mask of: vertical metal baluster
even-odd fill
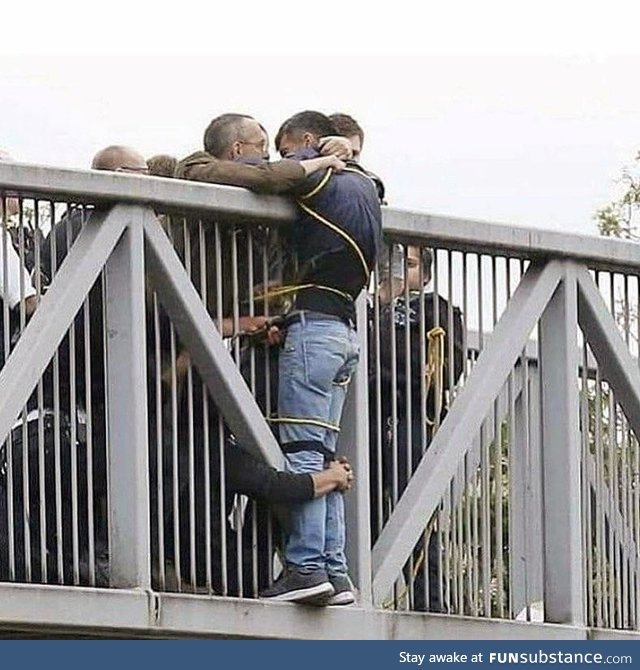
[[[622,464],[622,516],[624,524],[622,535],[619,539],[622,555],[619,559],[619,586],[617,595],[618,601],[618,627],[627,629],[629,620],[629,612],[628,608],[629,598],[629,562],[628,549],[630,537],[628,531],[631,521],[630,474],[630,453],[632,441],[632,435],[627,418],[624,417]],[[631,353],[630,294],[630,275],[623,275],[624,283],[624,336],[627,347]]]
[[[405,445],[399,445],[400,449],[404,448],[406,461],[405,466],[405,471],[402,475],[403,481],[408,483],[411,478],[413,469],[412,446],[412,427],[411,423],[412,413],[411,354],[411,338],[409,313],[410,309],[410,298],[408,268],[408,245],[403,246],[403,289],[402,298],[404,302],[405,315],[404,328],[404,372],[405,376],[404,393],[404,403]],[[407,585],[407,596],[411,609],[415,601],[414,590],[415,573],[414,556],[413,551],[408,560],[408,571],[409,577]],[[401,489],[406,488],[406,483]]]
[[[503,464],[502,451],[503,447],[502,430],[499,414],[498,398],[493,402],[494,463],[495,493],[495,509],[494,513],[495,533],[495,551],[497,592],[496,603],[498,616],[503,619],[505,615],[504,596],[504,567],[503,544]],[[492,329],[495,329],[498,317],[497,259],[493,255],[491,259],[492,267]]]
[[[179,446],[178,413],[177,374],[176,360],[177,356],[176,335],[174,325],[170,324],[170,372],[171,394],[171,426],[172,438],[171,442],[172,464],[172,487],[174,552],[174,566],[177,588],[180,593],[182,589],[181,545],[180,520],[180,503],[179,494],[180,490],[179,475]]]
[[[163,430],[164,418],[163,414],[162,367],[162,357],[160,323],[159,309],[157,293],[153,292],[153,314],[155,361],[155,412],[156,434],[156,468],[157,472],[156,487],[157,502],[155,512],[157,517],[156,521],[158,530],[157,545],[158,577],[160,590],[166,590],[165,550],[164,505],[164,485]]]
[[[513,564],[518,561],[520,557],[514,555],[514,527],[518,522],[515,518],[515,513],[512,501],[513,497],[519,494],[524,495],[524,491],[516,491],[513,479],[516,475],[514,459],[515,449],[515,398],[514,369],[512,369],[507,380],[507,454],[506,459],[507,463],[509,488],[508,495],[509,502],[508,527],[508,536],[507,545],[509,549],[507,556],[507,568],[509,576],[508,591],[508,607],[512,620],[518,614],[516,610],[517,604],[515,598],[515,582],[514,567],[521,567]],[[512,294],[511,287],[511,258],[507,257],[505,261],[505,309],[509,304]],[[527,584],[527,564],[525,559],[524,568],[524,602],[528,603]]]
[[[482,551],[480,537],[480,507],[481,485],[481,468],[479,467],[479,455],[477,460],[474,464],[473,489],[472,512],[472,534],[473,554],[472,558],[473,574],[473,587],[472,589],[473,597],[472,616],[479,616],[481,609],[480,593],[481,551]],[[466,316],[469,304],[467,293],[465,291],[465,330],[467,330],[468,320]],[[481,329],[478,329],[478,350],[476,353],[476,358],[482,345],[482,336]],[[476,270],[480,260],[476,255]],[[478,279],[476,271],[476,284]],[[470,263],[468,269],[472,269]]]
[[[91,586],[95,585],[96,576],[95,545],[94,539],[95,525],[93,493],[94,484],[93,475],[93,415],[92,392],[92,365],[91,334],[90,309],[91,299],[88,295],[83,304],[83,320],[84,374],[85,395],[84,400],[85,425],[86,475],[87,488],[86,492],[87,500],[86,518],[87,522],[87,543],[89,578],[89,582]],[[86,223],[86,211],[83,207],[82,214],[83,218],[82,225]]]
[[[470,450],[465,455],[465,536],[464,540],[466,569],[466,590],[469,607],[467,612],[473,616],[477,616],[475,582],[475,557],[477,553],[477,547],[473,541],[473,509],[475,497],[475,488],[476,470],[472,463]],[[467,336],[468,328],[468,255],[465,251],[461,255],[462,291],[463,346],[464,353],[461,385],[464,385],[468,374],[468,340]]]
[[[490,445],[487,439],[485,425],[483,421],[480,433],[481,467],[481,475],[482,479],[481,490],[482,494],[481,507],[482,564],[483,617],[491,617],[491,595],[490,591],[491,575],[491,561],[490,502]],[[483,302],[484,298],[483,279],[483,256],[477,255],[478,291],[477,295],[478,303],[478,326],[479,346],[480,352],[484,344],[484,320],[483,315],[484,311]]]
[[[204,492],[204,507],[205,545],[204,549],[205,561],[205,573],[206,589],[209,594],[213,593],[212,568],[211,523],[211,479],[210,475],[211,461],[210,429],[209,420],[209,394],[206,385],[203,381],[201,385],[203,422]],[[207,280],[210,269],[207,264],[206,237],[202,220],[198,220],[198,233],[200,268],[200,292],[204,306],[208,306],[208,291]]]
[[[426,376],[426,324],[424,292],[424,260],[425,248],[420,247],[419,283],[422,288],[419,303],[419,349],[420,355],[419,364],[420,386],[420,440],[421,454],[423,455],[428,447],[429,438],[427,427],[427,399]],[[422,579],[422,586],[425,596],[425,604],[430,610],[429,585],[429,532],[425,529],[420,540],[424,564]]]
[[[104,430],[104,442],[97,447],[104,451],[104,459],[105,467],[104,484],[106,492],[106,504],[105,508],[100,510],[101,517],[106,527],[104,531],[106,546],[111,547],[111,538],[108,519],[109,519],[112,503],[110,477],[111,479],[110,470],[107,465],[110,461],[110,428],[108,419],[110,408],[109,394],[105,392],[103,413],[100,417]],[[106,276],[106,269],[103,268],[100,275],[101,289],[103,298],[102,303],[102,320],[101,324],[102,328],[102,372],[105,383],[108,383],[108,366],[107,353],[108,343],[107,314],[106,316],[107,306],[106,301],[103,297],[107,295]],[[109,555],[109,564],[108,569],[110,575],[113,563]]]
[[[195,467],[195,449],[193,380],[193,369],[190,359],[187,365],[187,375],[186,379],[187,395],[188,448],[189,513],[189,550],[190,582],[191,588],[195,593],[197,585],[196,581],[197,577],[196,566],[196,542]],[[191,236],[187,220],[182,218],[182,229],[185,259],[185,268],[188,275],[192,280]]]
[[[603,444],[602,433],[602,401],[602,382],[598,365],[596,371],[596,402],[595,413],[596,435],[595,447],[596,461],[596,493],[595,497],[596,513],[596,537],[595,541],[596,555],[596,602],[597,606],[596,627],[604,627],[604,593],[603,582],[604,578],[603,551],[604,542],[602,540],[604,529],[602,519],[601,502],[603,498],[602,484],[603,476],[603,461],[602,448]],[[601,272],[596,272],[596,281],[601,291]]]
[[[455,600],[455,613],[462,614],[463,609],[463,600],[464,584],[462,551],[463,547],[462,532],[465,478],[464,461],[459,464],[456,476],[455,496],[453,502],[454,507],[452,532],[454,552]],[[444,354],[447,361],[447,377],[445,382],[448,389],[445,401],[445,408],[448,413],[454,397],[455,390],[454,367],[455,363],[454,352],[454,345],[453,305],[455,293],[454,286],[453,263],[453,255],[451,250],[447,250],[446,255],[448,302],[446,320],[446,350]]]
[[[69,389],[70,455],[71,471],[70,475],[71,481],[71,530],[73,573],[73,583],[77,585],[79,581],[79,555],[78,500],[77,480],[78,475],[77,460],[77,393],[76,388],[77,380],[76,351],[76,328],[74,319],[69,330]],[[73,243],[70,219],[66,219],[66,242],[67,256]],[[82,227],[86,224],[82,215]]]
[[[584,570],[586,587],[587,625],[594,625],[594,599],[593,558],[591,512],[591,501],[589,477],[591,458],[590,446],[591,444],[589,399],[590,393],[588,344],[583,337],[582,374],[581,419],[582,423],[582,455],[583,467],[582,486],[584,542]]]
[[[240,332],[239,278],[238,247],[237,236],[241,228],[233,228],[231,238],[232,291],[233,327],[234,335]],[[236,542],[236,565],[238,589],[238,597],[244,597],[244,582],[243,567],[244,563],[243,550],[244,522],[244,516],[241,504],[240,503],[241,499],[238,495],[235,499],[237,504],[234,507],[234,514]],[[241,358],[240,341],[240,337],[235,337],[232,347],[234,359],[238,367],[240,367]]]
[[[89,570],[89,582],[91,586],[95,585],[95,544],[94,540],[95,524],[93,496],[94,483],[93,476],[93,434],[92,375],[91,327],[90,318],[90,298],[86,297],[83,307],[84,324],[84,358],[85,380],[85,392],[84,405],[85,409],[86,453],[86,466],[87,496],[87,543]]]
[[[437,574],[440,603],[450,610],[450,588],[449,575],[447,570],[448,564],[448,552],[447,539],[444,534],[448,532],[448,520],[445,513],[446,492],[444,497],[436,512],[437,519],[434,531],[438,538],[438,567]],[[434,248],[432,269],[434,301],[433,306],[433,328],[440,327],[439,299],[439,273],[438,250]],[[439,428],[440,422],[437,409],[437,399],[434,403],[434,412],[432,434],[436,433]]]
[[[395,319],[396,307],[393,295],[393,242],[389,239],[388,248],[388,276],[390,315],[389,327],[390,331],[391,391],[391,477],[391,498],[388,512],[391,514],[397,503],[399,495],[398,484],[398,445],[397,424],[398,420],[397,403],[397,353]],[[399,595],[394,587],[394,606],[397,610]]]
[[[283,286],[282,266],[282,258],[278,264],[277,276],[272,277],[270,271],[271,246],[277,239],[277,235],[272,234],[271,230],[267,228],[264,235],[261,262],[262,286],[265,287],[262,300],[264,313],[268,318],[271,314],[268,294],[271,280],[279,279],[279,285]],[[263,346],[265,350],[263,370],[265,395],[265,416],[270,417],[277,412],[277,398],[271,398],[271,379],[270,356],[266,342]],[[273,582],[273,559],[274,555],[273,538],[273,518],[272,513],[270,509],[267,513],[267,544],[266,548],[267,566],[267,574],[268,584]],[[281,246],[276,249],[281,253]]]
[[[258,551],[257,518],[258,510],[257,502],[253,499],[249,499],[248,509],[251,511],[251,558],[252,572],[251,595],[256,598],[259,590],[258,579],[259,562]],[[247,268],[247,285],[248,305],[249,315],[254,317],[255,313],[254,287],[255,285],[254,272],[254,249],[253,232],[251,228],[247,228],[247,242],[246,246]],[[252,395],[256,396],[256,370],[255,347],[251,346],[249,350],[249,363],[250,367],[249,374],[249,384],[251,389]],[[267,357],[269,353],[267,350]]]
[[[380,278],[379,263],[376,263],[374,271],[373,303],[374,315],[374,324],[373,329],[374,339],[373,343],[375,354],[375,401],[376,433],[375,438],[376,460],[376,468],[374,485],[376,489],[376,518],[377,522],[375,532],[376,538],[380,533],[384,525],[385,517],[385,503],[384,498],[385,492],[383,484],[383,437],[385,430],[382,408],[381,363],[381,355],[380,320],[381,316],[380,303]]]
[[[221,579],[222,595],[228,595],[227,537],[226,516],[226,493],[225,460],[224,447],[225,441],[224,426],[222,418],[218,410],[217,415],[218,451],[220,482],[218,514],[221,534],[221,554],[220,558],[222,570]],[[216,284],[216,320],[221,333],[223,332],[223,297],[222,284],[223,280],[222,253],[222,244],[220,224],[216,222],[214,230],[215,236]]]
[[[47,566],[47,546],[46,542],[47,530],[45,484],[45,446],[44,423],[44,385],[42,375],[37,383],[38,432],[38,489],[39,497],[38,504],[40,560],[41,581],[46,584],[48,577]],[[40,203],[37,199],[34,204],[34,218],[35,236],[34,253],[35,269],[34,276],[36,293],[39,300],[42,295],[41,254],[40,243],[41,232],[40,209]]]
[[[603,543],[604,557],[607,570],[606,593],[606,624],[609,628],[614,626],[615,614],[615,597],[616,573],[615,568],[614,547],[617,540],[615,530],[615,519],[611,517],[611,510],[618,509],[618,433],[617,429],[618,409],[613,389],[608,383],[608,433],[607,458],[605,462],[604,479],[603,484],[607,485],[608,479],[607,505],[602,498],[603,512],[605,522],[603,531],[606,535],[606,517],[605,508],[609,508],[608,538]],[[615,318],[616,303],[615,298],[615,273],[609,273],[609,303],[611,311]]]
[[[452,560],[454,568],[454,596],[452,606],[452,611],[457,614],[462,614],[463,592],[463,581],[461,555],[461,540],[464,474],[464,463],[462,460],[458,466],[454,482],[453,510],[452,519],[452,539],[453,551]]]
[[[22,467],[22,509],[23,513],[22,524],[23,532],[25,580],[31,583],[31,547],[30,512],[30,489],[29,484],[30,452],[26,404],[21,411]],[[18,198],[18,252],[21,269],[25,268],[24,207],[24,198]],[[19,277],[19,331],[21,336],[26,325],[25,290],[24,274],[21,270]]]
[[[13,491],[13,443],[12,432],[10,432],[5,443],[6,465],[6,477],[7,487],[6,491],[7,507],[7,527],[9,560],[9,580],[14,582],[16,578],[15,569],[15,537]],[[11,243],[8,232],[7,199],[3,195],[2,202],[2,232],[3,286],[9,286],[8,259],[8,248]],[[8,301],[3,300],[3,323],[4,351],[5,359],[10,356],[10,343],[11,331]]]
[[[392,470],[392,483],[391,500],[392,504],[391,508],[394,509],[398,500],[398,447],[397,424],[398,420],[397,401],[397,347],[395,322],[396,306],[393,297],[393,244],[389,243],[389,276],[391,316],[390,320],[391,360],[391,404],[392,414],[391,418],[392,440],[392,452],[391,456]]]
[[[62,497],[60,473],[61,455],[61,446],[60,395],[60,376],[59,353],[54,354],[53,376],[54,394],[54,435],[55,501],[56,531],[57,575],[58,583],[62,584],[64,576],[63,571],[63,548],[62,525]],[[57,243],[55,231],[55,211],[52,203],[51,211],[52,231],[50,236],[52,275],[53,280],[57,272]]]

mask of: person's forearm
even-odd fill
[[[226,444],[225,450],[227,485],[229,491],[246,495],[264,500],[272,504],[291,504],[304,502],[314,498],[314,488],[312,476],[307,474],[295,474],[276,470],[254,456],[249,452],[239,446]]]

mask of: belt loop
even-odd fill
[[[302,327],[305,327],[306,325],[306,312],[303,310],[301,310],[300,313],[300,322]]]

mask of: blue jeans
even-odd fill
[[[287,469],[294,473],[312,473],[321,471],[325,465],[325,456],[335,453],[341,415],[349,384],[358,362],[359,350],[356,331],[345,323],[314,312],[302,313],[301,320],[289,326],[279,362],[279,380],[278,405],[280,441],[287,456]],[[344,574],[347,570],[345,554],[345,527],[343,495],[337,491],[292,508],[290,533],[285,548],[286,563],[306,572],[324,569],[330,574]]]

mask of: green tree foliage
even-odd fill
[[[595,217],[600,235],[633,240],[640,240],[639,228],[640,224],[640,153],[637,154],[633,165],[623,168],[621,177],[618,184],[619,191],[618,197],[609,204],[597,211]]]

